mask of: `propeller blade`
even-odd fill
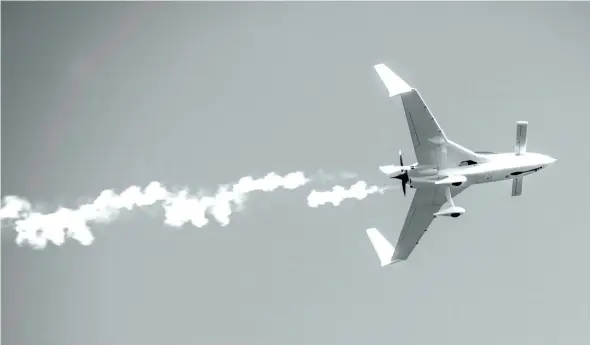
[[[406,195],[406,185],[405,181],[402,181],[402,188],[404,195],[405,197]]]
[[[402,166],[403,168],[404,164],[403,163],[402,152],[403,151],[399,150],[399,156],[400,166]]]

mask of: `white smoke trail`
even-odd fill
[[[389,175],[395,172],[399,171],[399,167],[394,165],[388,165],[384,166],[379,166],[379,170],[383,173],[387,175]]]
[[[370,186],[369,187],[365,181],[359,181],[347,189],[341,186],[336,186],[330,191],[322,191],[312,190],[307,198],[308,206],[313,208],[330,203],[335,206],[338,206],[344,199],[354,199],[361,200],[365,198],[369,195],[377,193],[382,194],[392,187],[386,186],[387,187]]]
[[[233,206],[240,211],[248,193],[255,191],[273,191],[279,188],[292,190],[311,182],[302,172],[293,172],[281,177],[272,171],[263,178],[255,179],[249,176],[244,177],[231,186],[221,186],[215,196],[198,197],[190,194],[187,189],[174,193],[170,192],[158,182],[151,182],[143,191],[137,186],[131,186],[118,195],[111,189],[102,191],[94,201],[74,209],[61,207],[53,213],[43,214],[35,211],[29,201],[15,196],[7,196],[3,198],[0,213],[0,220],[4,229],[5,221],[9,221],[8,226],[14,228],[17,233],[16,244],[21,245],[27,244],[37,249],[42,249],[50,242],[59,246],[65,243],[67,238],[71,238],[85,245],[89,245],[95,240],[88,223],[102,223],[112,221],[121,211],[160,203],[165,211],[165,223],[170,226],[179,227],[189,222],[197,227],[204,227],[208,222],[207,214],[211,215],[222,227],[229,224]]]

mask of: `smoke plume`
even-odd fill
[[[394,172],[399,171],[400,167],[399,166],[391,165],[388,165],[384,166],[379,166],[379,170],[383,173],[387,175],[389,175],[393,173]]]
[[[308,206],[315,208],[330,203],[335,206],[338,206],[344,199],[355,199],[360,200],[364,199],[369,195],[377,193],[382,194],[391,187],[368,186],[365,181],[359,181],[347,189],[341,186],[334,186],[331,191],[322,191],[312,190],[307,198]]]
[[[110,189],[102,191],[93,202],[82,205],[76,209],[61,207],[51,214],[43,214],[36,211],[29,201],[16,196],[7,196],[3,198],[0,213],[1,228],[10,227],[17,231],[16,244],[21,245],[29,245],[37,249],[42,249],[50,242],[59,246],[65,243],[67,238],[74,239],[84,245],[89,245],[95,240],[90,228],[90,223],[106,223],[111,221],[123,210],[130,210],[159,203],[165,211],[165,223],[170,226],[179,227],[188,223],[200,228],[206,225],[209,221],[208,215],[215,219],[222,227],[230,224],[230,216],[234,210],[241,210],[248,194],[255,191],[271,192],[279,188],[292,190],[311,182],[302,172],[298,171],[282,176],[272,172],[262,178],[254,179],[249,176],[241,178],[236,184],[220,186],[215,196],[200,196],[190,195],[188,188],[175,193],[168,191],[160,182],[151,182],[143,190],[138,186],[130,186],[119,194]]]

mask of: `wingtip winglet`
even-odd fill
[[[373,247],[378,256],[382,267],[383,267],[402,261],[402,260],[393,259],[393,255],[395,250],[389,241],[375,228],[371,228],[366,230],[366,232]]]
[[[397,75],[390,69],[384,64],[377,64],[373,66],[375,70],[386,87],[389,93],[389,97],[393,97],[395,96],[413,90],[402,78]]]

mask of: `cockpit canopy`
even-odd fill
[[[460,162],[459,166],[466,166],[473,165],[477,165],[478,163],[472,160],[466,160]],[[495,152],[487,151],[475,151],[476,155],[477,154],[485,155],[496,154]]]
[[[478,164],[478,163],[472,160],[467,160],[460,162],[459,166],[463,166],[474,165]]]

